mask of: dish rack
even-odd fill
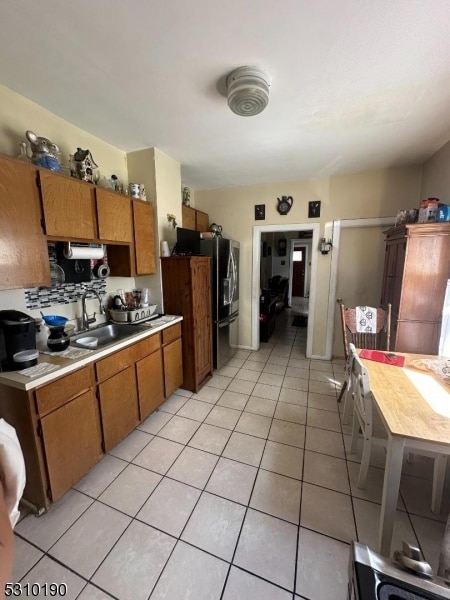
[[[158,305],[151,305],[151,306],[144,308],[123,311],[119,310],[110,309],[110,315],[113,322],[118,323],[126,323],[137,324],[158,317],[158,314],[155,314],[156,306]]]

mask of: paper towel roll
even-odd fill
[[[104,249],[103,245],[99,247],[91,247],[87,246],[83,247],[71,246],[70,244],[66,244],[64,248],[64,257],[67,259],[102,259],[104,256]]]

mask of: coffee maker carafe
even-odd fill
[[[20,363],[14,362],[13,357],[15,353],[36,348],[35,329],[35,325],[34,318],[22,312],[15,310],[0,310],[0,371],[10,371],[19,370],[24,367]]]

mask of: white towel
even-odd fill
[[[26,481],[26,476],[24,458],[18,438],[15,429],[3,419],[0,419],[0,477],[2,478],[6,505],[8,510],[11,526],[14,527],[18,520],[20,515],[18,508],[19,501],[22,496]]]
[[[371,333],[375,334],[377,330],[377,309],[372,307],[364,306],[356,306],[356,327],[358,333]]]

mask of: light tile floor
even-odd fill
[[[294,311],[287,310],[277,318],[277,328],[270,341],[257,352],[241,351],[196,394],[179,389],[42,517],[25,516],[16,527],[16,555],[13,581],[68,584],[67,600],[144,599],[246,600],[346,599],[349,542],[354,538],[375,548],[380,507],[385,449],[375,446],[365,490],[357,489],[359,455],[349,454],[350,427],[342,426],[337,396],[343,376],[343,361],[327,362],[305,359],[306,329],[291,326]],[[405,463],[398,506],[394,546],[400,548],[402,538],[421,546],[426,558],[436,567],[449,504],[448,487],[441,516],[430,513],[432,462],[418,456],[412,464]]]

